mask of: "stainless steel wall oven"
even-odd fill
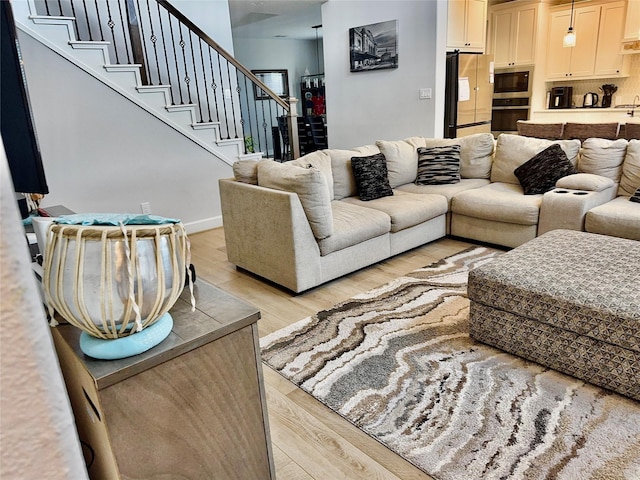
[[[494,93],[492,103],[492,118],[491,127],[492,133],[496,136],[501,133],[512,133],[517,132],[517,120],[529,120],[530,112],[531,86],[531,70],[513,69],[504,69],[502,70],[496,70],[494,81]]]

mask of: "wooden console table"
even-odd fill
[[[193,287],[198,309],[191,313],[188,288],[170,311],[174,320],[173,332],[161,344],[142,354],[121,360],[102,361],[89,358],[78,349],[80,330],[67,323],[51,330],[71,401],[91,480],[140,479],[215,479],[262,480],[275,478],[258,341],[257,322],[261,313],[253,307],[198,279]]]

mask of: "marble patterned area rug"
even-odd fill
[[[302,320],[261,339],[262,361],[387,447],[438,480],[539,479],[640,479],[640,403],[474,341],[468,334],[469,302],[465,294],[468,270],[501,254],[495,249],[473,247]]]

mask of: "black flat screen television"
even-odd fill
[[[10,2],[4,0],[0,0],[1,23],[0,28],[1,45],[0,86],[0,130],[12,177],[15,192],[48,194],[49,192],[30,107],[26,79],[21,63],[21,58],[17,41],[17,34]]]

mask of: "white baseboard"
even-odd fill
[[[221,227],[223,224],[221,215],[216,217],[212,217],[192,222],[184,223],[188,235],[189,234],[196,233],[215,228]]]

